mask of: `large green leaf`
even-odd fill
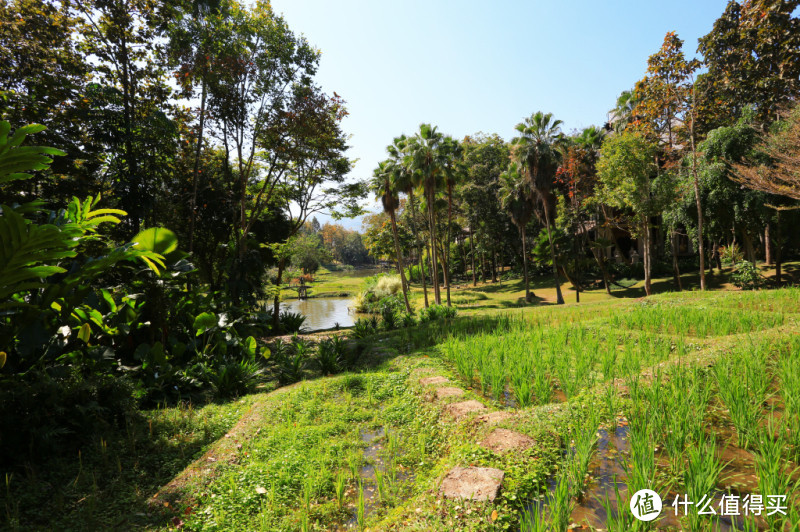
[[[8,121],[0,121],[0,185],[16,180],[28,179],[33,176],[27,172],[46,169],[52,161],[51,156],[66,154],[54,148],[35,146],[21,146],[27,136],[41,131],[46,128],[41,125],[30,125],[18,128],[10,139],[8,135],[11,129]]]
[[[195,330],[197,336],[201,335],[209,329],[217,325],[218,319],[216,315],[212,313],[208,312],[204,312],[197,316],[194,321],[193,327]]]
[[[74,248],[78,242],[64,233],[56,226],[28,224],[15,210],[2,205],[2,216],[0,216],[0,300],[4,300],[16,292],[30,288],[30,282],[56,274],[65,272],[64,268],[56,265],[59,260],[76,256]]]
[[[133,238],[134,246],[137,249],[149,251],[157,253],[161,255],[165,255],[177,249],[178,245],[178,239],[175,233],[165,228],[157,227],[144,230],[139,233]]]

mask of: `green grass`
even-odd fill
[[[689,292],[658,295],[643,302],[614,298],[564,306],[542,305],[496,310],[472,306],[457,317],[377,334],[359,341],[365,353],[359,372],[305,381],[295,386],[224,405],[156,410],[130,428],[82,450],[82,456],[54,458],[51,469],[26,476],[14,473],[0,507],[3,527],[25,529],[169,528],[179,523],[192,530],[332,530],[350,523],[369,530],[520,530],[540,530],[573,522],[571,510],[594,500],[593,462],[599,454],[597,429],[624,426],[628,444],[621,457],[627,472],[616,480],[632,489],[646,488],[699,495],[705,491],[727,491],[729,467],[757,479],[757,487],[736,487],[744,493],[760,489],[795,491],[800,447],[796,406],[800,402],[798,289],[765,292]],[[515,417],[497,425],[532,436],[536,444],[523,451],[497,455],[478,444],[493,428],[468,422],[452,423],[440,416],[442,404],[476,398],[492,409],[515,412]],[[439,482],[451,467],[468,465],[494,467],[506,472],[502,491],[495,503],[444,500],[436,493]],[[203,459],[175,478],[170,505],[153,514],[145,501],[233,425],[252,406],[241,431],[216,443],[218,461]],[[443,375],[466,391],[466,397],[437,401],[417,380],[426,375]],[[599,497],[612,516],[602,528],[620,530],[635,526],[614,499]],[[469,305],[513,302],[513,292],[490,291]],[[727,447],[753,457],[743,465],[724,463],[721,452]],[[700,528],[711,523],[687,518],[686,525]]]

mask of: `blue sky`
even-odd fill
[[[382,0],[272,0],[273,9],[284,16],[291,30],[304,36],[322,52],[317,81],[326,92],[335,91],[346,100],[349,114],[342,127],[351,136],[349,157],[359,159],[351,174],[353,178],[369,177],[379,161],[386,157],[385,148],[400,133],[413,134],[421,122],[436,124],[441,131],[458,138],[478,132],[497,133],[507,141],[514,136],[514,126],[536,110],[550,112],[563,121],[566,132],[592,125],[602,125],[620,92],[632,87],[645,73],[647,58],[658,50],[667,31],[676,31],[683,40],[686,56],[695,56],[698,38],[706,34],[725,8],[726,0],[680,0],[671,2],[579,0],[522,1]],[[360,229],[360,220],[344,220],[346,227]],[[371,201],[365,205],[377,211],[377,204]]]

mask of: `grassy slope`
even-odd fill
[[[142,413],[144,418],[82,450],[82,457],[58,457],[24,475],[7,476],[7,489],[0,493],[0,526],[23,529],[92,530],[100,528],[160,528],[183,522],[197,528],[237,529],[246,528],[298,530],[306,517],[318,529],[353,518],[357,487],[348,475],[345,509],[340,510],[333,499],[333,484],[338,472],[349,470],[351,453],[367,447],[358,434],[379,427],[392,427],[402,440],[396,462],[401,476],[411,470],[414,481],[397,482],[388,502],[369,514],[370,523],[413,530],[461,528],[487,529],[496,508],[495,526],[513,524],[518,518],[521,498],[528,496],[536,484],[546,478],[557,458],[553,450],[560,433],[564,404],[525,409],[522,423],[516,421],[508,427],[534,435],[541,443],[511,464],[475,445],[487,430],[470,424],[454,425],[438,421],[439,405],[417,383],[419,372],[428,368],[457,382],[453,369],[441,362],[434,347],[446,331],[419,328],[373,338],[373,360],[361,375],[332,377],[304,383],[294,389],[250,396],[238,401],[196,409],[172,408]],[[503,498],[493,507],[481,503],[455,504],[435,497],[436,482],[451,465],[467,463],[500,466],[507,472]],[[635,303],[625,298],[643,295],[640,286],[614,292],[612,299],[601,291],[582,294],[581,305],[539,305],[511,311],[539,321],[591,322]],[[462,288],[464,322],[491,329],[493,318],[519,306],[522,293],[521,281]],[[766,310],[787,310],[771,304],[773,292],[763,292],[759,303],[732,293],[719,300],[720,293],[693,293],[658,296],[654,300],[722,302],[735,313],[759,305]],[[712,362],[735,338],[706,340],[697,355],[704,364]],[[165,499],[157,501],[163,512],[153,513],[148,499],[171,479]],[[533,287],[546,302],[554,298],[554,289],[544,281]],[[310,511],[303,511],[303,478],[313,478],[309,486]],[[655,281],[656,288],[670,288],[670,278]],[[232,438],[219,438],[242,419]],[[504,407],[484,398],[483,402],[495,410]],[[195,473],[175,474],[201,456],[188,470]],[[786,269],[796,274],[797,264]]]
[[[191,529],[256,530],[327,530],[356,519],[358,492],[352,465],[370,445],[360,438],[380,427],[399,439],[399,450],[393,454],[387,451],[388,437],[377,438],[383,449],[369,460],[379,460],[400,476],[380,505],[375,499],[366,524],[380,530],[481,530],[506,529],[517,524],[524,501],[543,486],[558,460],[558,443],[567,423],[569,409],[588,400],[600,400],[603,384],[586,391],[568,403],[555,403],[523,409],[508,427],[535,437],[536,446],[512,458],[496,455],[476,445],[490,429],[473,423],[451,423],[439,414],[443,405],[418,384],[419,377],[431,373],[459,382],[452,368],[442,362],[433,345],[443,340],[447,332],[436,327],[411,331],[401,331],[372,339],[372,365],[361,374],[332,377],[304,383],[282,396],[270,395],[258,397],[270,413],[257,428],[242,436],[238,456],[206,485],[194,485],[182,497],[193,513],[183,519]],[[502,495],[496,504],[444,501],[436,493],[437,481],[455,464],[497,467],[507,472]],[[566,306],[525,309],[522,315],[543,324],[603,322],[615,308],[623,316],[637,304],[627,299]],[[699,308],[726,308],[733,312],[754,308],[770,312],[785,309],[772,307],[771,293],[748,295],[696,292],[658,296],[652,300],[668,305],[689,305]],[[752,334],[747,333],[728,337],[712,337],[694,340],[692,358],[705,366]],[[484,306],[474,309],[479,316],[459,319],[459,323],[470,323],[474,333],[498,329],[492,320],[499,314]],[[762,331],[763,338],[782,338],[798,332],[797,322],[791,316],[783,327]],[[344,505],[340,508],[335,499],[336,478],[345,483]],[[478,398],[495,411],[505,406],[467,390],[467,398]]]

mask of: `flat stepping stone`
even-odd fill
[[[526,435],[507,429],[497,428],[479,444],[483,447],[497,453],[504,453],[508,451],[525,449],[530,447],[535,443],[534,439]]]
[[[504,478],[504,472],[500,469],[480,467],[454,467],[446,476],[442,482],[440,490],[444,498],[457,499],[467,499],[479,501],[492,501],[497,497]]]
[[[444,384],[449,382],[448,378],[441,376],[435,376],[433,377],[421,378],[419,381],[420,384],[424,386],[435,385],[439,385]]]
[[[464,395],[464,390],[454,387],[443,387],[436,390],[436,395],[437,399],[442,399],[450,397],[460,397]]]
[[[453,403],[445,407],[444,412],[456,419],[459,419],[472,413],[487,411],[487,408],[483,404],[476,400],[469,400],[463,402]]]
[[[505,411],[495,411],[489,413],[480,415],[475,418],[475,421],[479,423],[484,423],[492,425],[506,420],[515,417],[512,413]]]

